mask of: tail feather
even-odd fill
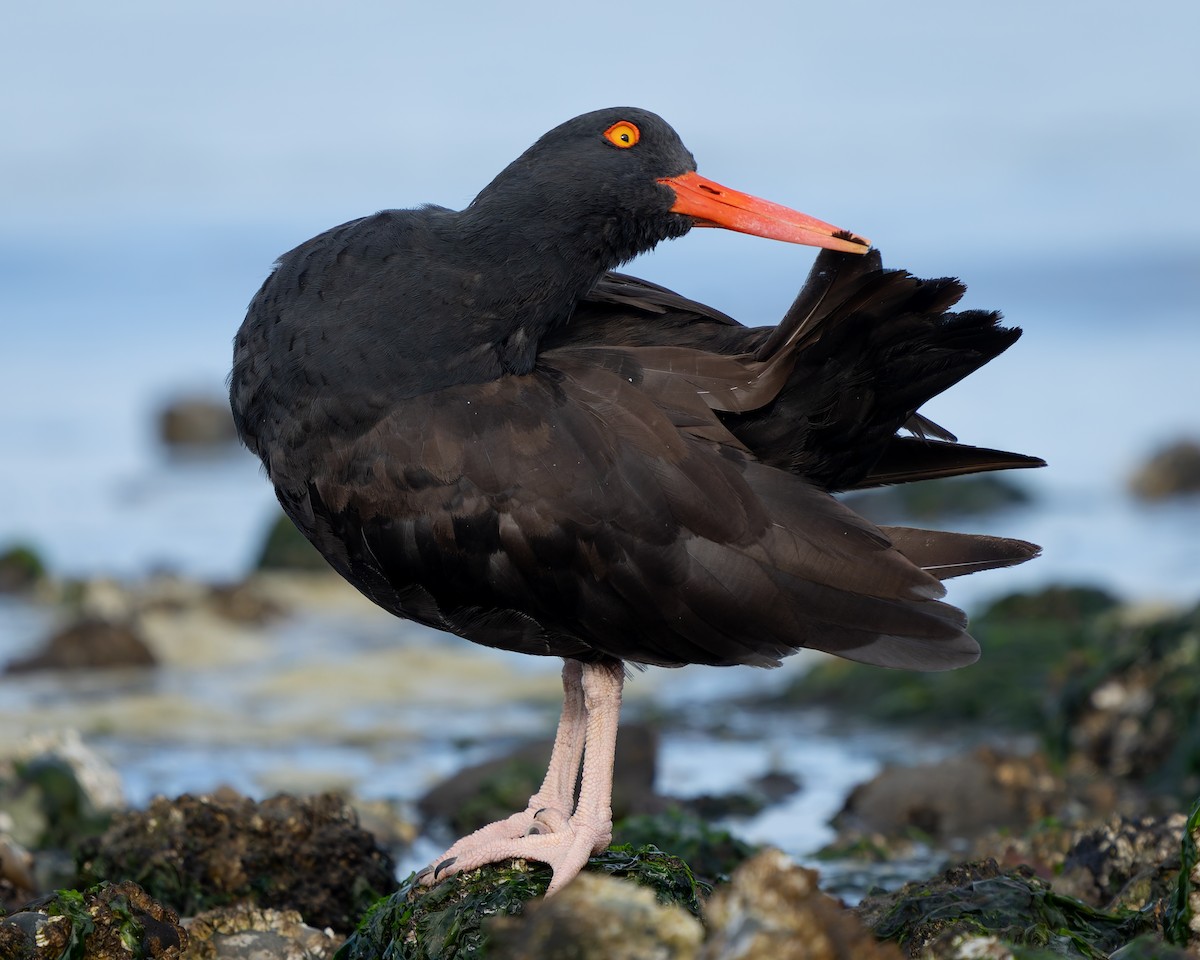
[[[1045,466],[1045,461],[1040,458],[1004,451],[950,442],[907,437],[893,437],[880,457],[865,476],[847,489],[859,489],[929,479],[936,479],[983,472]]]
[[[977,534],[968,534],[895,526],[880,527],[902,555],[927,572],[941,580],[986,570],[1016,565],[1041,555],[1041,547],[1022,540]]]
[[[636,358],[628,372],[689,437],[722,446],[733,459],[749,453],[780,487],[767,510],[774,523],[819,539],[822,566],[791,561],[806,556],[802,544],[770,553],[769,573],[780,579],[770,607],[778,623],[762,632],[737,662],[771,663],[799,644],[875,665],[924,670],[948,669],[972,662],[979,654],[960,611],[939,600],[938,581],[1020,563],[1038,556],[1041,548],[1022,540],[886,526],[874,548],[894,553],[886,563],[877,555],[839,565],[830,546],[843,537],[818,535],[812,527],[815,512],[790,482],[798,475],[814,494],[1045,464],[1037,457],[959,443],[952,432],[918,413],[921,406],[1008,349],[1022,335],[1019,328],[1004,326],[999,312],[954,309],[966,290],[956,278],[922,280],[900,270],[884,270],[877,250],[861,256],[822,251],[801,291],[777,328],[744,328],[724,315],[643,281],[612,275],[599,283],[568,324],[556,330],[547,345],[595,348],[591,362],[618,366]],[[693,634],[700,635],[734,616],[725,633],[741,636],[743,616],[716,585],[717,605],[694,612]],[[730,548],[736,559],[705,557],[711,570],[742,571],[731,580],[745,584],[764,575],[749,556]],[[691,660],[721,663],[729,650],[720,641],[715,653],[691,652]],[[869,528],[844,525],[869,539]],[[765,479],[755,490],[765,497]]]
[[[882,269],[877,250],[861,257],[825,251],[819,256],[803,289],[781,323],[755,351],[755,359],[779,364],[785,355],[791,365],[789,375],[771,404],[724,418],[731,432],[761,459],[836,491],[894,481],[874,477],[876,464],[885,461],[879,476],[889,475],[896,463],[903,463],[902,479],[915,478],[928,468],[930,476],[1040,465],[1037,459],[977,454],[965,446],[959,455],[932,444],[933,452],[922,455],[898,442],[897,431],[906,427],[918,435],[952,443],[954,435],[916,412],[920,406],[1009,348],[1021,335],[1020,329],[1002,326],[999,313],[979,310],[949,312],[966,288],[956,279],[920,280],[903,271]]]

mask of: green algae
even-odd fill
[[[1169,942],[1185,947],[1193,937],[1193,931],[1200,905],[1200,814],[1200,798],[1197,799],[1190,810],[1181,845],[1181,867],[1175,890],[1168,909],[1165,925],[1165,933]]]
[[[755,853],[759,848],[736,837],[726,830],[713,826],[703,819],[679,808],[671,808],[660,813],[636,815],[624,818],[614,826],[614,836],[617,841],[634,849],[652,847],[673,855],[689,865],[694,876],[705,884],[714,885],[726,881],[735,868]]]
[[[1153,918],[1140,911],[1106,912],[1055,892],[1026,866],[1000,872],[992,860],[958,867],[931,881],[906,885],[900,892],[881,899],[882,903],[862,906],[878,938],[895,942],[910,952],[949,935],[990,935],[1021,948],[1084,960],[1106,960],[1113,951],[1153,928]]]
[[[452,876],[432,888],[421,887],[414,874],[404,881],[397,892],[375,904],[336,956],[340,960],[475,960],[485,955],[490,918],[519,915],[528,901],[543,896],[552,876],[549,866],[537,862],[516,860]],[[694,915],[700,916],[701,899],[710,888],[696,880],[687,864],[648,845],[638,848],[617,845],[590,859],[584,869],[634,881],[653,890],[659,903],[678,903]]]

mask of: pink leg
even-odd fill
[[[554,894],[579,873],[590,855],[606,849],[612,837],[611,790],[624,670],[620,663],[584,664],[568,660],[563,668],[564,706],[547,776],[525,811],[484,827],[454,844],[421,879],[430,885],[448,874],[514,858],[532,859],[550,864],[554,874],[546,896]],[[573,804],[576,780],[581,780],[578,802]],[[582,777],[578,774],[582,754]]]
[[[563,671],[564,703],[547,772],[541,787],[530,799],[526,809],[507,818],[487,825],[460,839],[434,862],[440,868],[425,879],[430,882],[463,868],[451,869],[450,859],[459,859],[492,841],[551,831],[539,829],[536,820],[538,814],[567,821],[574,806],[575,793],[586,733],[586,715],[581,677],[583,665],[579,661],[565,660]]]
[[[586,735],[586,711],[582,681],[583,665],[579,661],[565,660],[563,672],[564,703],[547,772],[540,789],[530,799],[529,808],[536,812],[543,809],[557,810],[567,817],[573,806]]]

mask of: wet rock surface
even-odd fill
[[[992,829],[1022,827],[1058,811],[1065,799],[1065,784],[1051,772],[1044,755],[1023,757],[983,746],[974,751],[931,764],[886,768],[877,777],[853,790],[834,822],[841,832],[843,840],[879,834],[886,838],[899,838],[916,834],[935,842],[975,838]]]
[[[78,868],[84,884],[101,879],[129,878],[137,881],[156,897],[187,915],[241,901],[267,908],[296,910],[310,925],[342,931],[351,930],[368,905],[395,886],[391,859],[358,824],[352,810],[340,796],[324,795],[305,800],[283,794],[260,802],[228,793],[198,797],[185,795],[175,800],[156,798],[146,810],[119,814],[104,835],[83,844]]]
[[[33,873],[34,861],[33,854],[8,834],[0,832],[0,909],[11,909],[33,898],[39,887]]]
[[[1103,909],[1137,909],[1168,896],[1179,878],[1179,857],[1187,817],[1181,813],[1166,816],[1132,818],[1114,817],[1100,826],[1078,832],[1072,845],[1065,854],[1052,881],[1055,890]]]
[[[1026,866],[1002,871],[993,859],[959,865],[929,881],[909,884],[895,893],[867,897],[855,911],[880,939],[896,942],[910,956],[954,956],[966,940],[980,938],[995,939],[1011,945],[1038,948],[1051,947],[1059,955],[1101,959],[1151,929],[1152,921],[1140,915],[1107,914],[1054,892]]]
[[[168,574],[161,574],[142,581],[128,583],[104,579],[63,583],[58,587],[61,606],[75,613],[77,621],[95,620],[133,623],[146,628],[158,621],[204,614],[224,622],[259,626],[269,623],[287,614],[288,610],[281,597],[287,590],[279,590],[270,577],[253,576],[235,582],[203,583]],[[303,589],[303,583],[297,582],[281,586]]]
[[[1186,437],[1156,451],[1130,478],[1129,485],[1131,492],[1140,499],[1148,501],[1157,501],[1174,497],[1200,494],[1200,441]]]
[[[328,929],[320,930],[305,924],[299,912],[265,909],[243,904],[206,912],[186,922],[189,941],[182,960],[331,960],[345,938]]]
[[[0,760],[0,835],[6,835],[15,850],[31,851],[28,872],[35,885],[31,889],[45,889],[54,880],[64,881],[73,876],[73,863],[69,870],[57,870],[54,865],[85,838],[103,832],[114,812],[124,807],[124,796],[118,774],[71,730],[61,734],[38,735],[25,739]],[[25,858],[19,853],[4,857],[5,875],[13,879],[16,889],[3,898],[10,906],[23,888],[12,872],[15,864]]]
[[[283,616],[286,612],[279,600],[266,593],[253,581],[242,581],[235,583],[213,585],[208,591],[207,606],[217,616],[232,622],[260,626],[271,622]]]
[[[886,701],[888,724],[914,718],[954,731],[946,743],[968,743],[983,730],[989,743],[910,770],[895,765],[856,790],[838,820],[841,837],[821,884],[855,898],[872,883],[922,878],[887,914],[908,918],[890,934],[907,954],[937,957],[1174,956],[1197,940],[1200,879],[1194,835],[1179,812],[1195,795],[1194,717],[1200,714],[1197,611],[1128,610],[1099,590],[1059,588],[997,601],[981,621],[987,657],[968,686],[910,687],[908,675],[860,668],[845,686],[859,701],[824,700],[838,727],[860,721],[861,694]],[[615,957],[623,944],[604,940],[605,931],[623,931],[632,955],[675,957],[786,956],[795,943],[830,952],[798,956],[870,956],[883,921],[871,915],[872,936],[785,858],[773,861],[720,827],[764,805],[787,803],[796,779],[748,776],[735,795],[695,795],[684,804],[655,794],[655,730],[619,750],[630,765],[615,840],[628,846],[601,856],[561,908],[540,901],[550,874],[537,864],[503,865],[466,881],[371,902],[395,884],[378,844],[402,846],[414,838],[403,803],[376,801],[368,836],[340,801],[282,799],[256,804],[237,795],[152,802],[143,812],[120,812],[107,833],[101,833],[122,803],[119,786],[89,799],[85,770],[52,745],[0,763],[0,893],[8,910],[25,916],[24,901],[54,888],[87,890],[98,881],[139,881],[153,901],[184,915],[201,911],[186,957],[328,957],[367,915],[345,948],[364,956],[408,956],[555,955],[594,940]],[[164,663],[235,665],[268,651],[260,625],[299,607],[318,582],[263,576],[222,588],[165,577],[130,587],[97,581],[62,588],[68,603],[81,614],[139,623]],[[467,807],[464,828],[521,806],[543,776],[548,743],[491,768],[499,787],[472,774],[458,784],[458,800],[435,800],[429,812]],[[928,876],[969,856],[1000,861],[990,871],[976,862],[961,868],[951,888],[929,887]],[[1000,745],[999,731],[1020,736],[1021,750]],[[23,936],[22,927],[0,923],[0,938]],[[80,878],[69,852],[86,846]],[[108,682],[99,675],[36,682]],[[653,878],[649,898],[630,874]],[[119,688],[141,696],[146,682]],[[549,674],[538,696],[558,685]],[[877,676],[894,685],[870,689]]]
[[[285,574],[257,573],[238,581],[206,583],[167,573],[132,582],[103,579],[55,583],[55,608],[73,630],[82,624],[103,623],[118,625],[134,633],[169,680],[177,679],[170,673],[199,665],[230,667],[254,663],[271,651],[276,638],[295,622],[299,607],[308,615],[323,615],[328,607],[358,601],[358,595],[327,568],[319,574],[293,572]],[[114,687],[114,707],[120,707],[120,693],[127,688]]]
[[[141,668],[155,666],[156,658],[135,623],[128,621],[109,621],[104,619],[87,617],[69,625],[52,635],[39,650],[28,656],[15,659],[5,665],[4,672],[14,674],[48,670],[71,670]]]
[[[583,873],[555,898],[529,902],[520,917],[498,917],[488,925],[487,957],[493,960],[688,960],[694,957],[705,932],[700,920],[676,903],[660,903],[652,889],[602,874]]]
[[[102,883],[83,892],[63,891],[36,900],[0,920],[0,956],[7,960],[62,960],[67,957],[88,960],[182,960],[188,940],[177,914],[156,901],[135,883],[127,881],[115,884]]]
[[[723,960],[736,957],[745,960],[892,960],[899,960],[902,955],[893,945],[877,943],[871,932],[851,913],[819,890],[817,873],[797,866],[778,850],[765,850],[736,869],[729,884],[716,891],[704,909],[710,933],[699,955],[702,960]]]
[[[543,895],[552,877],[548,866],[531,861],[516,860],[453,876],[432,887],[421,887],[411,875],[394,894],[375,905],[346,944],[339,960],[373,960],[384,955],[401,960],[448,957],[469,960],[486,956],[493,923],[499,918],[518,916],[528,902]],[[590,859],[584,870],[604,878],[622,878],[648,890],[659,904],[671,904],[692,916],[699,916],[705,887],[696,882],[686,864],[653,848],[614,847]],[[611,887],[586,884],[574,901],[593,892],[612,903]],[[645,899],[634,897],[638,906],[625,907],[644,916]],[[687,933],[672,933],[672,943],[686,944]],[[557,911],[546,914],[546,925],[558,924]],[[503,936],[512,945],[519,937],[510,930]],[[582,949],[578,941],[569,941],[566,946]],[[580,903],[578,912],[593,909]],[[684,954],[662,953],[664,957]]]
[[[1200,606],[1179,614],[1136,616],[1115,624],[1105,637],[1107,656],[1087,674],[1075,677],[1064,685],[1056,733],[1070,771],[1081,776],[1102,775],[1179,798],[1184,804],[1200,790],[1200,725],[1194,721],[1200,714]]]

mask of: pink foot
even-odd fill
[[[552,869],[553,877],[545,895],[553,895],[578,874],[591,855],[607,849],[612,837],[612,821],[593,822],[582,816],[568,817],[560,811],[543,810],[537,817],[529,809],[505,820],[491,824],[458,841],[436,861],[420,881],[428,886],[454,873],[470,871],[484,865],[518,858],[547,863]]]
[[[488,825],[457,841],[418,878],[422,884],[431,885],[452,874],[515,858],[530,859],[550,864],[554,875],[545,895],[553,895],[578,874],[591,855],[607,849],[612,837],[611,787],[616,735],[624,673],[621,663],[583,664],[568,660],[563,667],[564,706],[546,779],[525,811]],[[577,804],[574,795],[577,778],[581,782]],[[565,813],[574,806],[574,814]]]

